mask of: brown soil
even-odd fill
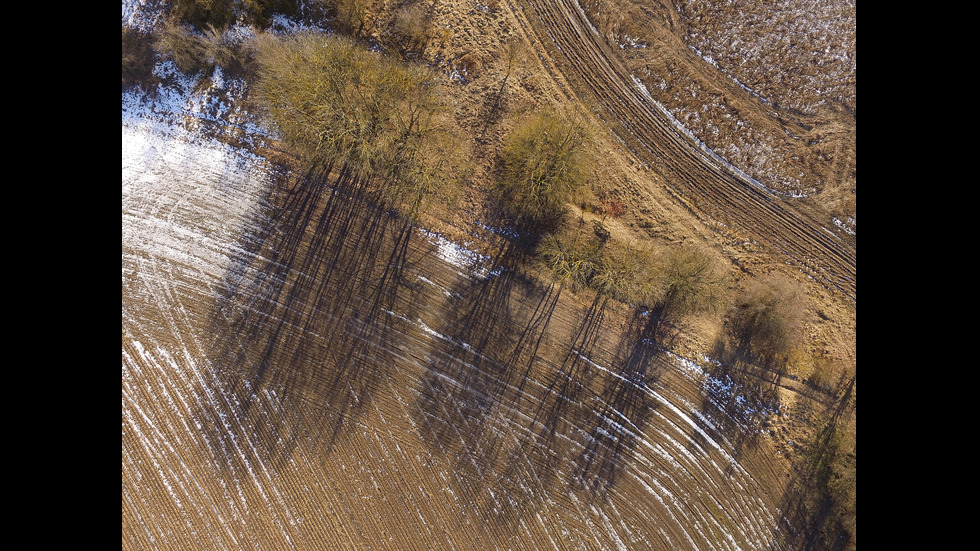
[[[650,524],[688,511],[653,501],[645,483],[671,469],[658,455],[639,450],[641,476],[623,476],[601,507],[588,501],[593,494],[535,479],[540,471],[565,476],[577,467],[550,457],[563,444],[521,430],[526,418],[563,407],[547,388],[552,366],[561,364],[564,343],[577,342],[592,296],[561,292],[535,359],[520,336],[495,334],[498,315],[516,327],[535,327],[534,305],[553,299],[541,281],[514,295],[490,285],[489,311],[461,312],[439,289],[419,283],[398,299],[429,328],[473,342],[482,336],[512,353],[533,388],[519,397],[457,367],[424,365],[440,355],[462,355],[458,349],[429,348],[420,329],[397,328],[418,337],[399,351],[358,349],[365,359],[380,353],[388,371],[369,377],[357,374],[327,343],[297,344],[271,333],[245,336],[190,315],[140,311],[139,324],[124,324],[124,548],[460,548],[721,548],[713,531],[732,533],[743,498],[789,516],[789,489],[803,462],[801,443],[810,441],[821,417],[845,400],[853,405],[856,364],[855,110],[853,67],[833,61],[854,56],[853,6],[838,8],[840,48],[835,43],[822,66],[794,54],[827,50],[826,34],[790,34],[791,48],[774,47],[767,41],[793,27],[794,2],[780,4],[775,18],[760,2],[736,2],[731,11],[688,2],[679,10],[671,0],[589,0],[515,1],[452,0],[435,2],[431,27],[440,30],[418,57],[446,75],[446,91],[474,167],[466,188],[433,200],[422,225],[487,253],[501,242],[474,229],[473,222],[494,220],[488,190],[501,142],[522,117],[544,108],[585,115],[594,132],[597,164],[588,188],[569,207],[571,220],[593,221],[603,202],[615,197],[627,207],[622,216],[603,219],[615,240],[710,246],[730,262],[735,283],[777,271],[804,285],[803,336],[784,373],[745,373],[769,385],[784,405],[783,414],[766,419],[755,440],[733,444],[748,475],[733,471],[730,479],[700,472],[677,479],[676,489],[699,503],[689,506],[695,543]],[[239,386],[233,369],[210,380],[202,366],[182,389],[204,405],[169,400],[164,349],[188,346],[166,333],[171,326],[178,333],[210,333],[199,354],[220,367],[264,355],[302,360],[288,378],[255,393]],[[323,311],[324,303],[306,304],[257,311],[284,326],[301,322],[336,340],[362,323],[357,310],[323,322],[300,314]],[[589,343],[591,361],[611,366],[632,317],[622,304],[603,310],[604,329]],[[691,358],[708,353],[723,330],[721,317],[708,315],[688,322],[673,343],[677,354]],[[711,409],[695,384],[657,359],[657,389]],[[660,408],[664,421],[648,427],[683,426],[684,448],[725,463],[671,408]],[[358,280],[328,282],[358,297],[385,264],[351,266]],[[654,101],[740,171],[718,162],[678,130]],[[179,278],[175,282],[196,310],[214,297]],[[582,396],[604,396],[617,380],[602,377],[582,382]],[[449,271],[425,276],[464,296],[467,282]],[[138,325],[144,341],[161,344],[156,351],[134,346],[127,325]],[[379,41],[386,40],[383,17],[376,17],[364,31]],[[419,266],[435,253],[416,243],[407,255]],[[530,448],[534,467],[515,464],[508,453]],[[601,523],[610,522],[634,540],[613,540]],[[488,394],[498,406],[474,412],[467,409]],[[739,17],[753,21],[751,34],[733,34]],[[262,251],[271,258],[287,247],[270,239]],[[361,254],[338,240],[339,259]],[[306,255],[311,236],[296,236],[300,256]],[[765,78],[764,65],[780,67],[778,80]],[[345,377],[352,383],[343,392],[331,384]],[[217,350],[223,343],[241,347],[240,351]],[[649,98],[634,84],[633,75],[645,85]],[[271,443],[248,450],[245,441]],[[501,494],[517,501],[501,508]],[[717,61],[708,64],[692,47]],[[717,45],[727,31],[727,49]],[[750,487],[728,487],[749,480]]]

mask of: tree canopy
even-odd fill
[[[509,136],[501,152],[502,170],[495,187],[498,199],[519,224],[529,226],[554,227],[564,214],[564,205],[575,191],[586,181],[591,164],[587,154],[588,133],[582,124],[548,112],[534,115],[521,125]]]
[[[391,190],[421,196],[441,179],[440,171],[446,168],[452,143],[440,121],[442,109],[436,76],[424,66],[405,63],[365,49],[348,38],[303,33],[283,38],[264,36],[259,41],[256,59],[260,70],[254,94],[286,144],[312,164],[347,163],[363,176],[383,182]]]

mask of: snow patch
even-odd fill
[[[419,230],[428,242],[436,246],[439,258],[461,270],[459,274],[468,277],[474,276],[480,279],[484,279],[498,275],[504,271],[502,267],[491,268],[491,256],[481,254],[469,249],[467,245],[461,245],[450,240],[439,234],[422,229]]]

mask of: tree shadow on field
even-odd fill
[[[530,514],[537,512],[541,502],[566,493],[577,463],[576,458],[585,447],[585,428],[595,412],[587,402],[595,393],[592,387],[600,375],[599,365],[592,360],[598,354],[606,315],[607,298],[600,295],[595,297],[572,332],[562,337],[564,344],[543,357],[530,358],[526,369],[535,371],[536,375],[522,378],[527,385],[512,395],[510,411],[516,412],[513,433],[514,439],[499,468],[497,486],[499,494],[506,497],[510,506],[508,513]],[[501,516],[500,520],[514,521],[516,516]],[[559,288],[554,300],[558,300]]]
[[[602,500],[616,484],[638,442],[642,438],[646,424],[657,404],[650,399],[649,389],[662,375],[662,360],[666,349],[662,344],[669,338],[668,322],[663,316],[662,308],[651,312],[641,312],[634,310],[618,346],[613,371],[605,374],[605,381],[601,393],[595,397],[594,419],[584,449],[578,456],[573,478],[578,488],[587,490],[593,500]]]
[[[819,415],[820,428],[807,444],[801,461],[783,495],[779,508],[783,513],[780,526],[784,539],[773,544],[772,551],[787,549],[803,551],[843,551],[856,549],[856,446],[852,451],[847,443],[847,419],[856,409],[854,394],[856,376],[852,375],[842,387],[840,397]]]
[[[726,331],[717,339],[711,354],[716,361],[705,368],[708,375],[700,409],[732,446],[733,455],[737,458],[747,449],[754,449],[768,425],[770,416],[779,413],[781,408],[779,390],[785,371],[785,360],[777,356],[759,355],[752,350],[753,333],[749,330],[726,324]]]
[[[449,293],[466,298],[456,303],[446,316],[444,328],[439,327],[442,345],[434,349],[418,391],[419,412],[423,415],[425,435],[431,437],[430,444],[437,450],[462,454],[474,447],[490,410],[506,382],[506,371],[499,355],[515,337],[510,300],[515,278],[513,271],[505,271],[494,277],[465,281],[453,288]]]
[[[399,297],[413,226],[371,200],[366,182],[343,165],[334,178],[331,165],[301,176],[275,206],[268,226],[250,240],[218,291],[217,306],[211,317],[212,338],[209,356],[220,372],[228,395],[228,411],[244,429],[254,434],[255,445],[272,460],[288,456],[304,431],[330,451],[342,429],[360,416],[393,366],[392,342],[399,321],[390,311]],[[289,417],[306,419],[305,423],[283,423]],[[268,408],[279,409],[280,416],[269,417]]]
[[[504,268],[485,278],[462,281],[450,291],[453,296],[465,297],[450,310],[439,330],[441,346],[434,348],[417,389],[417,407],[414,411],[415,423],[431,453],[448,459],[466,503],[485,516],[502,509],[495,491],[497,473],[514,403],[526,385],[531,363],[536,356],[557,301],[557,293],[552,289],[542,290],[524,277],[517,268],[524,262],[528,249],[512,242],[505,242],[493,257],[495,264]]]

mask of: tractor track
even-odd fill
[[[646,97],[601,39],[574,0],[555,0],[544,2],[522,0],[514,12],[526,32],[539,40],[563,67],[564,76],[576,85],[576,91],[591,96],[607,111],[617,135],[637,157],[662,176],[669,186],[692,206],[699,217],[717,220],[747,233],[786,257],[823,286],[856,301],[856,250],[854,244],[837,235],[784,198],[774,194],[685,134],[662,108]]]

